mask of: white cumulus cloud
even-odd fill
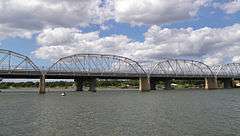
[[[117,21],[121,22],[125,22],[133,24],[159,24],[177,21],[191,18],[195,16],[200,8],[207,4],[207,3],[211,1],[212,0],[114,0],[115,4],[114,6],[115,12],[115,17]]]
[[[76,28],[88,26],[90,24],[95,24],[99,25],[102,30],[109,29],[104,24],[106,20],[112,19],[118,22],[124,22],[136,25],[142,24],[157,25],[191,18],[195,16],[201,7],[205,6],[213,0],[0,0],[0,33],[0,39],[7,37],[17,37],[28,38],[35,33],[40,32],[44,29],[49,28],[61,27]]]
[[[232,14],[236,13],[240,11],[240,1],[236,0],[237,1],[231,1],[226,3],[220,4],[222,3],[216,3],[214,4],[215,8],[218,8],[222,10],[228,14]]]
[[[37,57],[45,59],[52,58],[57,58],[62,57],[67,55],[71,55],[77,53],[98,53],[117,54],[121,54],[126,55],[130,52],[125,52],[128,48],[128,46],[131,41],[127,36],[119,35],[115,35],[108,37],[100,38],[99,36],[99,32],[97,32],[83,33],[75,28],[65,28],[61,27],[59,28],[50,29],[45,29],[37,38],[37,42],[41,45],[43,46],[38,49],[38,50],[34,52]]]
[[[25,29],[18,28],[14,28],[8,27],[4,25],[0,25],[0,40],[11,37],[12,38],[18,37],[23,38],[31,39],[32,38],[32,34],[36,31],[29,31]]]
[[[195,30],[191,28],[174,29],[164,28],[154,25],[145,33],[145,38],[144,42],[137,42],[123,35],[114,35],[106,37],[100,37],[98,32],[83,33],[77,29],[73,28],[63,28],[63,27],[51,29],[46,29],[38,36],[37,41],[42,46],[33,53],[39,58],[46,59],[56,59],[61,57],[78,53],[101,53],[121,55],[140,61],[149,60],[156,60],[162,57],[196,58],[210,65],[227,62],[235,62],[239,60],[240,44],[240,23],[223,28],[209,28],[207,27]]]
[[[21,36],[26,34],[26,32],[31,33],[42,30],[47,27],[79,27],[86,26],[90,24],[99,24],[103,22],[110,17],[111,12],[108,8],[108,3],[102,4],[102,0],[0,0],[0,25],[1,37],[8,36]]]

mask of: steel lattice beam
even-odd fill
[[[60,59],[55,63],[48,69],[48,73],[52,72],[67,73],[76,74],[87,73],[91,74],[93,73],[102,74],[110,73],[117,74],[119,73],[124,74],[146,74],[146,73],[143,68],[139,65],[139,63],[135,61],[125,57],[115,55],[95,54],[75,54],[77,55],[73,55],[65,57]]]
[[[19,71],[40,71],[39,69],[28,57],[18,53],[12,51],[1,49],[0,50],[0,70],[3,71],[3,70],[6,71],[6,70],[10,72]]]
[[[152,75],[157,75],[165,77],[207,77],[214,76],[214,74],[209,66],[201,62],[193,60],[175,59],[164,59],[160,61],[152,68],[152,69],[150,73]]]
[[[224,77],[228,78],[226,77],[233,78],[239,78],[240,76],[240,63],[228,63],[230,64],[218,65],[212,66],[211,68],[214,73],[217,77]]]
[[[139,63],[131,59],[124,57],[115,55],[97,54],[77,54],[65,57],[64,57],[60,59],[56,62],[47,70],[46,74],[50,73],[54,76],[55,75],[61,75],[61,74],[73,76],[77,75],[78,76],[84,75],[85,76],[89,75],[106,76],[112,77],[116,76],[120,76],[122,77],[131,75],[135,77],[139,76],[147,75],[151,76],[154,75],[160,77],[197,77],[214,77],[212,76],[223,78],[240,78],[240,63],[233,63],[222,65],[217,65],[211,67],[199,61],[192,60],[176,59],[163,59],[157,62],[153,67],[151,62],[151,68],[144,70]],[[30,77],[29,75],[33,74],[36,76],[41,74],[38,73],[43,73],[44,70],[40,70],[27,56],[8,50],[0,49],[0,72],[2,75],[7,77],[8,74],[12,74],[11,76],[17,75],[22,76],[26,75]]]

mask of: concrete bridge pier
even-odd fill
[[[218,87],[217,78],[216,77],[213,77],[209,78],[205,78],[205,88],[206,90],[217,89]]]
[[[45,79],[45,74],[44,74],[40,77],[39,88],[39,94],[43,94],[46,93]]]
[[[83,88],[84,80],[80,78],[75,78],[74,80],[76,88],[76,91],[83,91]]]
[[[164,88],[165,90],[169,90],[173,89],[171,86],[172,80],[170,79],[168,79],[164,81]]]
[[[234,80],[229,78],[227,79],[223,79],[224,89],[229,89],[233,88],[233,82]]]
[[[149,77],[140,77],[139,80],[139,91],[143,92],[150,91],[150,82]]]
[[[96,92],[97,79],[95,78],[93,78],[89,80],[90,82],[89,91],[94,92]]]

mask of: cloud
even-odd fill
[[[14,37],[29,38],[32,34],[36,33],[40,33],[43,29],[50,28],[62,27],[71,28],[79,28],[87,26],[91,24],[95,24],[100,25],[100,30],[105,30],[109,29],[103,24],[108,20],[112,19],[118,22],[124,22],[136,25],[144,24],[155,25],[177,21],[191,18],[195,16],[201,7],[205,6],[213,0],[142,0],[135,1],[137,0],[29,0],[0,0],[0,27],[1,25],[0,32],[0,39],[8,37]]]
[[[204,6],[209,2],[212,0],[136,0],[114,0],[115,4],[114,3],[115,17],[118,22],[124,22],[134,24],[148,24],[152,25],[155,24],[155,25],[172,22],[191,18],[195,16],[197,16],[196,15],[200,8]]]
[[[134,24],[159,24],[177,21],[179,20],[188,19],[195,16],[200,8],[212,0],[172,0],[168,1],[162,0],[115,0],[29,0],[0,0],[0,27],[1,25],[0,32],[0,39],[8,37],[14,37],[29,38],[32,34],[41,32],[44,29],[48,28],[61,27],[76,28],[83,27],[87,26],[91,24],[95,24],[100,25],[100,29],[105,30],[108,28],[104,24],[105,21],[113,19],[119,22],[124,22]]]
[[[128,48],[128,46],[131,41],[127,36],[119,35],[115,35],[108,37],[100,38],[99,36],[99,32],[82,33],[82,32],[75,28],[67,28],[59,27],[61,28],[45,29],[42,33],[41,32],[37,38],[37,42],[43,46],[33,53],[39,58],[45,59],[54,58],[52,59],[62,57],[67,55],[71,55],[77,53],[100,53],[115,54],[119,54],[128,55],[124,53]],[[128,53],[130,52],[125,52]]]
[[[233,62],[239,61],[240,44],[240,23],[223,28],[209,28],[207,27],[195,30],[191,28],[172,29],[164,28],[154,25],[145,33],[145,38],[144,42],[137,42],[123,35],[114,35],[106,37],[100,37],[98,32],[83,33],[77,29],[73,28],[63,28],[63,27],[51,29],[46,29],[38,36],[37,41],[42,46],[33,53],[39,58],[44,59],[57,59],[61,57],[78,53],[100,53],[120,55],[125,56],[140,61],[148,60],[153,61],[163,57],[188,58],[193,58],[201,60],[210,65],[227,62],[225,61]]]
[[[154,57],[152,55],[156,57],[164,56],[175,57],[192,58],[199,59],[210,65],[227,62],[227,61],[232,62],[234,57],[239,55],[240,47],[239,43],[240,41],[240,24],[237,24],[223,28],[211,28],[207,27],[195,30],[191,28],[181,29],[175,29],[161,28],[157,26],[151,27],[145,35],[145,40],[144,45],[152,45],[149,52],[145,52],[146,56],[151,53],[150,57]]]
[[[228,14],[232,14],[236,13],[240,11],[240,1],[236,1],[238,0],[234,1],[231,1],[226,3],[220,4],[222,3],[214,3],[214,7],[217,8],[221,9],[222,10]]]
[[[3,33],[6,31],[1,31],[2,34],[0,36],[3,37],[2,35],[7,36],[20,36],[28,31],[28,33],[33,33],[37,31],[40,31],[45,28],[50,27],[81,27],[86,26],[90,24],[99,24],[110,18],[110,9],[108,9],[108,2],[103,5],[101,0],[29,0],[0,0],[0,23],[1,29],[7,30],[6,34]]]
[[[11,37],[12,38],[18,37],[23,38],[31,39],[32,37],[32,33],[33,35],[34,31],[29,31],[24,29],[18,28],[14,28],[3,25],[0,25],[0,40]]]

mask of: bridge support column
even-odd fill
[[[168,79],[164,81],[164,88],[165,90],[169,90],[173,89],[171,86],[172,80],[170,79]]]
[[[224,89],[229,89],[233,88],[233,79],[223,79],[224,87]]]
[[[213,89],[217,89],[218,87],[217,78],[213,77],[211,78],[205,78],[205,89],[209,90]]]
[[[46,88],[45,83],[45,75],[44,74],[40,77],[39,88],[39,94],[43,94],[46,93],[46,89],[44,88]]]
[[[157,80],[151,79],[150,80],[150,90],[156,90]]]
[[[83,91],[83,83],[84,83],[83,79],[79,78],[75,78],[74,80],[76,88],[76,91]]]
[[[139,82],[139,91],[143,92],[148,91],[150,91],[150,81],[148,77],[140,77]]]
[[[89,80],[90,82],[89,91],[94,92],[96,92],[96,88],[97,80],[96,78],[93,78]]]

